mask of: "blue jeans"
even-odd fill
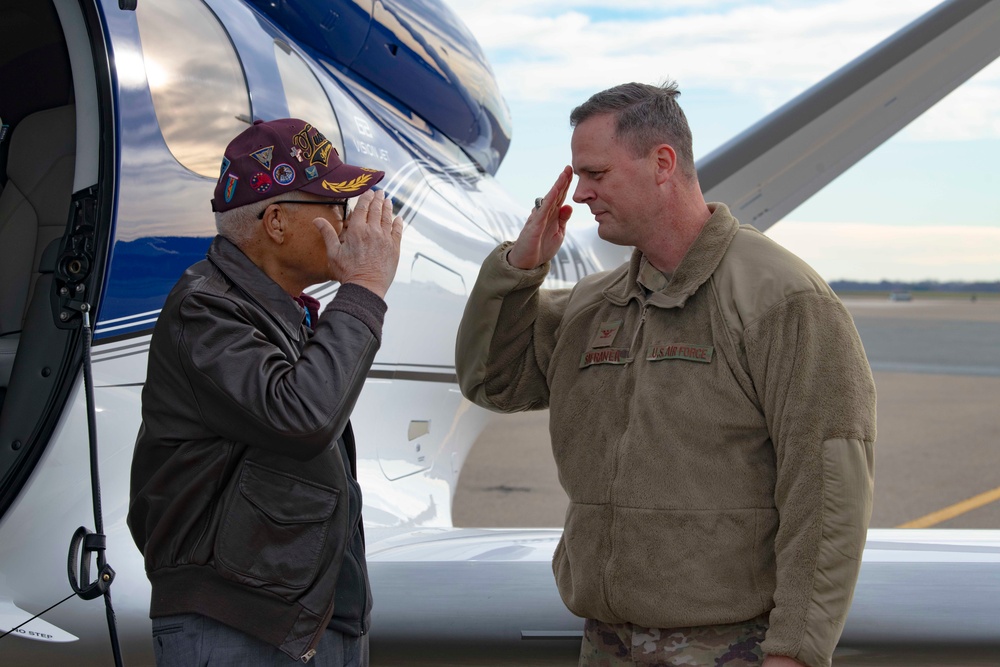
[[[157,667],[269,667],[277,665],[301,665],[302,663],[263,641],[212,619],[198,614],[185,614],[152,619],[153,648]],[[368,635],[353,637],[327,628],[316,648],[316,654],[308,664],[312,667],[369,667]]]

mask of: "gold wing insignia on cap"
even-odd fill
[[[324,189],[337,193],[344,193],[353,192],[365,187],[372,178],[370,174],[364,174],[349,181],[345,181],[334,183],[325,180],[321,183]]]

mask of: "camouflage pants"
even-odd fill
[[[643,628],[629,623],[613,624],[587,619],[585,625],[579,667],[671,667],[675,666],[706,667],[744,667],[759,666],[764,659],[760,646],[767,629],[768,618],[766,614],[752,620],[736,624],[667,629]]]

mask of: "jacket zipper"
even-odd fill
[[[643,303],[640,318],[629,347],[629,356],[626,361],[626,365],[634,361],[635,357],[633,350],[635,344],[644,325],[647,313],[648,305],[649,304]]]
[[[360,620],[360,633],[363,637],[367,632],[367,628],[365,624],[364,611],[367,605],[368,588],[366,584],[361,590],[362,596],[362,603],[361,607],[362,613],[362,617]],[[361,568],[360,560],[357,556],[353,548],[350,551],[350,556],[355,560],[360,572]],[[365,577],[365,584],[367,581],[367,577]]]
[[[619,465],[620,451],[631,429],[634,398],[636,393],[633,382],[629,402],[629,417],[625,428],[616,446],[612,462],[611,481],[609,491],[609,501],[611,513],[611,525],[608,557],[604,567],[603,584],[603,590],[606,606],[612,613],[616,613],[611,604],[609,574],[614,559],[615,543],[614,535],[617,518],[617,513],[615,509],[615,490]],[[634,359],[633,349],[644,325],[649,304],[643,303],[640,318],[629,347],[629,358],[626,362],[625,369]]]
[[[368,629],[365,624],[364,611],[367,605],[368,597],[368,585],[362,587],[362,617],[360,620],[360,632],[361,636],[366,635]],[[310,662],[317,652],[313,646],[300,657],[300,661],[304,663]],[[352,544],[347,549],[345,553],[345,558],[350,557],[354,559],[360,570],[360,562]],[[351,537],[358,529],[361,519],[360,514],[350,533]],[[317,636],[318,638],[326,630],[326,626],[323,626]],[[367,577],[365,579],[367,583]]]
[[[353,526],[350,532],[350,541],[345,554],[345,558],[349,557],[354,560],[359,572],[365,573],[366,569],[361,567],[361,563],[354,546],[353,538],[354,534],[358,532],[362,518],[360,512],[357,521]],[[361,637],[365,635],[367,631],[365,624],[364,611],[367,605],[368,597],[368,586],[364,584],[361,588],[362,600],[361,610],[362,614],[360,621],[360,629]],[[367,584],[368,578],[364,575],[362,583]]]
[[[310,662],[317,653],[316,647],[322,639],[322,634],[325,632],[329,619],[326,624],[321,625],[314,636],[307,651],[299,657],[300,662],[305,663]],[[330,605],[325,615],[328,619],[332,614],[334,603],[332,599]]]
[[[362,598],[360,626],[361,637],[367,633],[367,629],[365,625],[365,616],[364,612],[367,606],[368,598],[368,587],[369,579],[367,575],[367,568],[362,568],[360,560],[355,549],[353,537],[361,528],[361,524],[363,519],[362,512],[359,511],[356,522],[354,523],[349,535],[349,545],[347,551],[351,558],[353,558],[358,568],[358,571],[362,573],[362,586],[361,588]],[[354,482],[358,487],[358,498],[363,508],[360,485],[355,478]],[[365,542],[362,530],[362,549],[365,549]]]

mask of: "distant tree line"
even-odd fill
[[[1000,292],[1000,281],[986,282],[943,282],[932,280],[913,282],[892,281],[884,280],[877,282],[868,282],[844,280],[830,281],[831,286],[835,292],[862,292],[866,291],[879,292],[907,291],[912,292],[971,292],[994,293]]]

